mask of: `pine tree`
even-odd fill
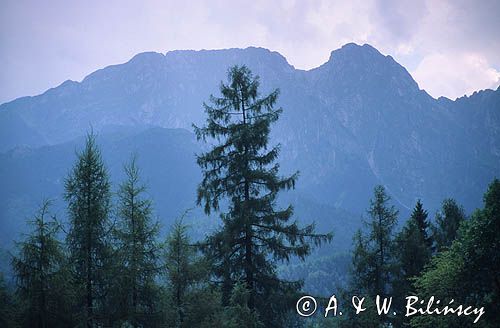
[[[277,278],[275,261],[287,261],[294,255],[302,259],[310,253],[309,239],[316,243],[330,239],[329,235],[316,235],[312,224],[301,229],[296,222],[290,222],[293,212],[292,206],[282,209],[277,209],[276,198],[280,191],[294,188],[298,173],[285,177],[279,176],[279,166],[276,162],[280,146],[268,147],[271,124],[277,121],[282,110],[273,108],[279,93],[277,89],[261,99],[258,93],[259,81],[246,66],[234,66],[228,70],[228,83],[220,86],[221,97],[210,96],[211,105],[203,104],[208,117],[204,127],[194,127],[199,140],[210,141],[214,145],[211,150],[198,156],[197,161],[203,171],[203,179],[198,189],[198,204],[203,205],[206,213],[210,214],[212,210],[219,211],[219,204],[224,199],[229,202],[227,211],[221,215],[224,226],[208,240],[214,249],[211,254],[216,256],[217,274],[223,281],[223,302],[228,303],[228,290],[240,279],[244,281],[249,291],[248,306],[250,310],[256,309],[267,324],[287,310],[289,305],[283,297],[299,285],[289,285]],[[273,308],[270,301],[274,296],[281,299],[282,309],[277,305]]]
[[[453,240],[457,239],[457,235],[460,225],[466,218],[465,212],[462,206],[458,205],[454,199],[445,199],[442,204],[442,209],[436,213],[435,224],[432,226],[433,236],[435,243],[434,249],[438,252],[450,246]]]
[[[67,284],[68,276],[66,269],[66,260],[62,245],[57,239],[60,227],[54,216],[50,217],[49,211],[50,201],[44,201],[31,223],[33,230],[24,241],[17,244],[19,255],[13,258],[12,263],[13,269],[17,283],[17,294],[20,301],[19,316],[23,327],[63,327],[69,325],[70,318],[67,314],[69,298],[68,293],[70,289]]]
[[[159,228],[158,223],[152,220],[152,207],[151,200],[143,196],[147,188],[141,183],[135,157],[133,157],[129,164],[125,165],[124,170],[127,178],[120,186],[118,193],[118,221],[115,232],[117,246],[116,255],[117,259],[116,282],[113,295],[114,303],[117,307],[119,320],[126,322],[134,327],[153,326],[160,316],[157,301],[160,292],[156,282],[160,270],[158,261],[160,248],[157,243]]]
[[[91,328],[104,319],[104,297],[108,291],[109,283],[112,278],[110,272],[111,251],[109,243],[111,229],[109,220],[110,204],[111,199],[109,178],[93,134],[89,134],[86,139],[85,149],[80,153],[72,170],[65,182],[65,198],[67,202],[70,227],[67,238],[77,298],[80,302],[77,307],[83,310],[79,315],[81,323]]]

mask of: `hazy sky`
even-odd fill
[[[481,89],[496,88],[500,82],[500,1],[470,1],[452,0],[434,1],[378,0],[324,1],[219,1],[215,0],[205,1],[44,1],[0,0],[0,103],[22,96],[38,94],[68,79],[79,81],[94,70],[129,60],[134,54],[145,51],[164,52],[177,49],[216,49],[234,47],[261,46],[280,52],[297,68],[308,69],[319,66],[329,58],[330,52],[348,42],[369,43],[385,54],[389,54],[408,69],[420,86],[436,98],[442,95],[453,98]]]

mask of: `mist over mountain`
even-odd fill
[[[80,82],[68,81],[36,97],[23,97],[0,106],[0,175],[2,179],[0,221],[4,228],[0,240],[8,242],[43,197],[61,197],[64,179],[75,159],[74,152],[90,127],[99,134],[98,141],[102,146],[104,158],[109,165],[113,181],[119,181],[121,166],[134,150],[139,154],[139,163],[150,185],[159,216],[169,220],[183,210],[194,205],[196,186],[200,178],[194,155],[204,146],[196,142],[191,127],[192,123],[200,124],[205,120],[202,104],[212,94],[217,95],[220,81],[225,80],[228,66],[245,63],[261,79],[264,93],[278,87],[281,93],[277,103],[284,111],[272,133],[274,143],[282,143],[280,161],[285,173],[300,169],[297,191],[288,196],[306,220],[315,218],[323,228],[340,229],[346,236],[358,225],[375,185],[380,184],[385,186],[404,215],[419,197],[432,214],[445,197],[455,197],[469,212],[480,205],[482,194],[493,177],[500,176],[500,89],[481,91],[453,101],[445,98],[435,99],[419,88],[409,73],[390,56],[385,56],[369,45],[348,44],[332,52],[328,62],[310,71],[297,70],[278,53],[260,48],[169,52],[165,54],[153,53],[138,54],[125,64],[109,66],[93,73]]]

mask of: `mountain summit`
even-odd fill
[[[488,90],[454,101],[440,98],[436,100],[420,89],[407,70],[389,56],[385,56],[371,46],[350,43],[333,52],[326,63],[310,71],[297,70],[279,53],[260,48],[190,51],[173,51],[163,54],[149,52],[136,55],[127,63],[110,66],[92,73],[80,82],[68,81],[35,97],[24,97],[0,106],[0,168],[5,168],[4,163],[15,159],[15,148],[22,146],[45,151],[84,135],[91,125],[96,132],[123,129],[143,131],[153,127],[191,129],[191,123],[199,124],[205,119],[202,104],[212,94],[217,94],[220,81],[225,80],[228,66],[245,64],[261,78],[264,93],[278,87],[281,91],[278,103],[285,111],[273,132],[273,141],[282,143],[281,163],[285,170],[300,169],[299,192],[316,203],[344,208],[359,214],[364,210],[374,185],[384,184],[402,210],[412,207],[418,197],[431,209],[436,209],[443,198],[454,197],[470,210],[480,205],[480,196],[491,179],[500,174],[500,90]],[[160,140],[151,140],[148,147],[161,150]]]

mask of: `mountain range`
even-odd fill
[[[284,111],[273,129],[271,144],[281,143],[280,163],[284,174],[300,170],[297,190],[283,196],[283,200],[294,203],[299,220],[315,220],[322,230],[334,230],[342,247],[348,247],[352,235],[368,205],[374,185],[385,185],[402,217],[406,217],[418,198],[432,215],[445,197],[454,197],[469,212],[481,205],[481,198],[489,182],[500,175],[500,89],[480,91],[454,100],[443,98],[435,99],[422,90],[404,67],[371,46],[350,43],[331,53],[329,60],[321,66],[307,71],[296,69],[279,53],[260,48],[190,51],[172,51],[165,54],[151,52],[138,54],[126,63],[107,67],[92,73],[80,82],[68,81],[37,96],[20,98],[0,106],[0,221],[3,228],[0,234],[0,246],[7,247],[23,228],[25,218],[31,214],[44,197],[56,199],[56,212],[64,218],[64,206],[60,200],[65,178],[86,133],[91,130],[96,132],[114,184],[123,179],[122,166],[131,153],[136,153],[160,219],[166,225],[188,208],[195,207],[195,190],[201,176],[194,156],[205,148],[192,134],[192,124],[203,124],[205,117],[202,104],[211,94],[218,95],[220,82],[226,80],[228,66],[245,64],[260,78],[262,95],[279,88],[278,106]],[[211,225],[205,219],[200,231]],[[198,209],[193,216],[202,216]]]

